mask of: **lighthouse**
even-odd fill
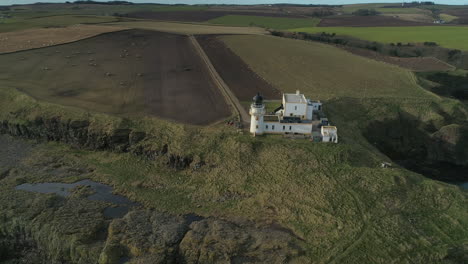
[[[264,121],[265,110],[265,106],[263,103],[263,97],[259,94],[261,93],[257,93],[257,95],[253,97],[253,102],[251,105],[249,113],[250,113],[251,117],[250,131],[254,136],[257,135],[262,135],[263,133]]]

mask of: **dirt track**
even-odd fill
[[[207,70],[206,66],[195,51],[187,36],[140,30],[129,30],[120,32],[110,33],[70,44],[10,54],[2,55],[0,61],[0,83],[18,88],[37,98],[60,104],[74,106],[100,112],[129,116],[153,115],[190,124],[205,125],[230,116],[231,112],[222,95],[215,85]]]
[[[349,27],[383,27],[387,26],[391,27],[400,26],[421,26],[434,25],[430,24],[412,21],[402,20],[397,18],[386,16],[343,16],[341,17],[323,18],[318,25],[320,27],[338,27],[342,26]]]
[[[268,83],[255,73],[248,66],[240,57],[235,54],[220,40],[216,36],[210,35],[199,35],[197,39],[220,75],[240,101],[250,101],[257,92],[259,92],[267,99],[272,100],[281,98],[281,92]]]

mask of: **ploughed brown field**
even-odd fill
[[[95,111],[127,116],[140,115],[154,115],[163,118],[196,125],[206,125],[230,116],[231,112],[222,95],[211,78],[205,65],[192,45],[187,36],[143,30],[128,30],[106,34],[69,44],[3,55],[0,56],[0,85],[17,88],[37,98],[56,103],[83,108]]]
[[[337,17],[323,18],[317,26],[324,27],[338,27],[342,26],[347,27],[382,27],[387,26],[391,27],[400,26],[421,26],[434,25],[420,22],[403,20],[394,17],[386,16],[344,16],[342,17]]]
[[[268,100],[276,100],[281,98],[281,92],[263,79],[248,67],[248,65],[238,56],[233,52],[220,40],[214,35],[198,35],[197,39],[217,71],[223,79],[240,101],[250,101],[254,95],[259,92]]]
[[[145,19],[150,19],[168,21],[198,22],[203,22],[220,17],[228,15],[244,15],[257,16],[280,17],[301,17],[301,16],[278,13],[257,12],[241,11],[167,11],[165,12],[143,11],[128,13],[128,17],[134,18]]]

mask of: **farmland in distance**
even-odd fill
[[[69,44],[41,49],[2,55],[0,61],[0,77],[2,86],[17,88],[39,99],[60,104],[74,106],[100,112],[122,115],[154,115],[168,119],[199,125],[212,123],[229,116],[231,112],[207,71],[206,67],[194,50],[186,36],[139,30],[131,30],[111,33]]]
[[[220,38],[257,73],[267,81],[282,91],[289,92],[300,90],[315,99],[328,99],[342,96],[360,98],[387,97],[425,97],[426,93],[415,82],[413,74],[406,70],[393,66],[351,54],[347,52],[331,46],[319,43],[277,38],[269,36],[225,36]]]
[[[266,28],[283,29],[288,29],[300,27],[312,27],[317,25],[321,20],[317,18],[296,18],[276,17],[258,16],[236,15],[229,15],[209,20],[208,22],[214,24],[218,24],[236,26],[257,26]]]
[[[324,32],[350,36],[366,40],[387,43],[415,43],[434,42],[443,47],[464,50],[468,50],[468,27],[460,26],[426,26],[422,27],[340,27],[335,27],[319,28],[321,27],[299,28],[290,30],[295,32],[318,33]]]

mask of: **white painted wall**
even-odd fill
[[[300,124],[272,122],[264,122],[263,132],[266,133],[282,133],[280,134],[288,133],[309,134],[313,133],[312,132],[312,124]]]
[[[250,128],[250,132],[255,135],[261,135],[263,134],[264,124],[265,106],[263,104],[262,107],[256,107],[252,104],[249,112],[251,116]]]
[[[305,117],[307,114],[307,104],[305,103],[285,103],[284,112],[284,116],[288,116],[286,117],[293,116],[300,116],[302,119],[303,115]]]

